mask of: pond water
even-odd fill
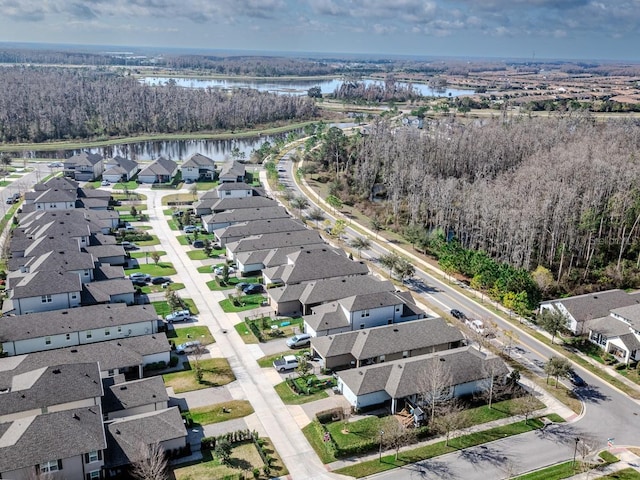
[[[330,94],[344,82],[339,78],[320,80],[281,80],[275,81],[271,79],[246,81],[230,79],[214,79],[151,77],[144,77],[140,80],[147,85],[163,85],[173,80],[177,86],[191,88],[218,88],[222,89],[249,88],[276,93],[298,95],[306,95],[309,88],[319,86],[323,94]],[[473,94],[474,90],[469,90],[450,88],[439,90],[435,90],[424,84],[413,83],[413,87],[422,95],[440,97],[454,97]],[[363,82],[368,85],[382,82],[364,79]]]
[[[216,161],[221,162],[230,158],[232,150],[236,148],[244,155],[244,159],[249,160],[251,153],[259,148],[264,142],[268,141],[273,144],[279,136],[273,135],[239,139],[217,140],[182,140],[133,142],[111,146],[52,151],[33,151],[25,152],[24,155],[29,158],[50,158],[65,159],[83,151],[99,154],[106,158],[111,158],[117,155],[137,161],[147,161],[155,159],[161,156],[177,161],[185,160],[195,153],[200,153]],[[281,137],[286,137],[287,133],[283,133]]]

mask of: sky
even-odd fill
[[[83,0],[0,0],[0,41],[106,45],[305,52],[363,53],[378,55],[399,55],[557,59],[640,60],[640,0]]]

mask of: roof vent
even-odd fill
[[[156,394],[154,394],[153,393],[152,398],[156,398]]]
[[[363,372],[361,371],[358,372],[360,373],[358,374],[363,375]]]
[[[402,365],[398,365],[398,368],[401,369],[403,368]]]
[[[116,428],[115,433],[119,435],[121,433],[119,429],[117,429]]]
[[[394,332],[398,332],[399,330],[396,328],[393,329]]]
[[[80,420],[80,417],[76,414],[78,413],[74,413],[73,416],[74,419],[79,420]]]
[[[59,369],[55,369],[51,372],[54,374],[60,374],[61,372],[61,370]]]
[[[125,385],[123,386],[122,387],[121,385],[120,390],[127,390],[127,386]]]
[[[70,352],[72,353],[76,353],[79,351],[76,349],[71,349]]]
[[[447,360],[444,358],[440,357],[439,360],[440,362],[444,362]]]
[[[61,312],[62,315],[66,315],[70,312],[66,311]]]

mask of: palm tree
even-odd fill
[[[370,248],[371,246],[371,242],[366,237],[362,237],[358,236],[358,237],[354,238],[350,244],[352,248],[356,249],[358,253],[358,257],[361,258],[361,250],[366,250]]]
[[[315,208],[310,211],[307,214],[308,219],[316,222],[316,228],[320,227],[319,226],[319,221],[321,221],[325,219],[325,215],[322,209],[318,208]]]
[[[299,215],[300,218],[301,216],[301,211],[309,206],[309,202],[305,197],[299,196],[294,198],[290,202],[292,207],[298,209]]]

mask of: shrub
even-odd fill
[[[253,471],[253,475],[255,479],[258,479],[260,475],[260,471],[259,468],[254,468]]]
[[[326,424],[335,421],[341,420],[343,416],[343,409],[339,407],[326,410],[316,413],[316,417],[318,421],[322,424]]]

